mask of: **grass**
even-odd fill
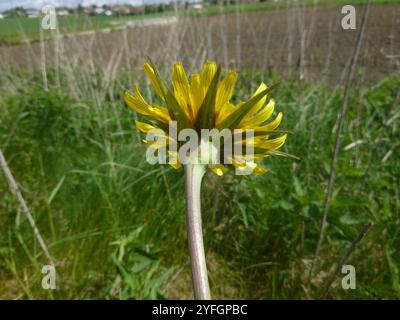
[[[183,193],[183,173],[164,166],[151,166],[145,160],[145,147],[138,142],[138,133],[134,127],[132,112],[123,104],[121,94],[130,86],[128,76],[123,74],[117,78],[112,95],[101,87],[100,75],[81,77],[80,92],[70,92],[66,83],[56,86],[53,72],[49,72],[49,92],[42,89],[40,73],[30,74],[15,69],[12,73],[1,73],[0,116],[0,145],[51,252],[57,261],[57,290],[52,292],[41,289],[41,267],[46,261],[27,221],[21,214],[16,200],[9,191],[4,177],[0,174],[0,298],[54,298],[58,299],[129,298],[191,298],[191,290],[185,227]],[[204,228],[212,294],[216,298],[295,299],[318,298],[336,265],[364,225],[371,220],[375,224],[359,245],[349,263],[355,266],[357,273],[357,290],[342,290],[339,276],[328,298],[355,299],[400,299],[399,267],[400,250],[398,187],[399,183],[398,124],[399,106],[395,104],[395,96],[400,84],[400,77],[392,77],[371,86],[352,89],[343,145],[338,161],[336,185],[319,263],[311,283],[307,283],[308,267],[316,246],[335,136],[334,132],[343,91],[287,79],[275,94],[278,111],[285,112],[282,128],[293,131],[283,150],[300,157],[300,162],[284,158],[271,158],[264,161],[270,172],[262,177],[240,177],[229,174],[221,178],[208,173],[203,188]],[[269,84],[278,79],[276,75],[253,74],[245,71],[241,74],[234,99],[248,95],[264,78]],[[352,148],[351,142],[363,140]]]
[[[150,13],[143,15],[138,15],[115,17],[76,15],[58,17],[58,31],[62,34],[69,34],[88,30],[109,29],[113,30],[118,28],[125,27],[128,21],[136,19],[151,18],[175,15],[175,11],[168,11],[157,13]],[[20,17],[12,18],[0,19],[0,45],[4,45],[17,44],[23,42],[35,42],[40,40],[40,28],[41,18],[35,18]],[[306,0],[301,4],[297,4],[292,2],[276,3],[271,1],[255,3],[245,3],[236,5],[220,6],[217,5],[207,6],[200,10],[192,9],[188,10],[178,9],[178,16],[212,16],[225,13],[244,12],[253,12],[267,10],[272,10],[276,8],[284,9],[298,6],[311,7],[315,6],[314,0]],[[356,5],[364,4],[366,0],[354,0],[350,1],[338,0],[327,0],[318,2],[318,6],[351,4]],[[400,0],[376,0],[372,3],[376,5],[383,4],[399,4]],[[44,38],[48,39],[53,37],[55,33],[50,30],[43,33]]]
[[[14,18],[9,18],[0,20],[0,39],[3,44],[13,44],[21,42],[25,40],[28,41],[40,41],[40,32],[41,18],[16,17]],[[103,17],[88,17],[75,15],[77,16],[64,16],[58,17],[58,24],[61,33],[76,32],[88,29],[96,29],[108,27],[114,20]],[[45,36],[49,36],[48,31]]]
[[[91,30],[107,29],[114,30],[122,27],[126,27],[126,23],[131,20],[147,18],[154,18],[174,15],[173,11],[168,12],[154,13],[150,13],[143,15],[121,16],[108,17],[106,16],[97,16],[77,15],[61,16],[57,17],[58,29],[59,33],[64,34],[71,34]],[[40,40],[40,34],[41,18],[37,17],[30,18],[26,17],[16,17],[12,18],[0,19],[0,44],[6,45],[17,44],[23,42],[36,42]],[[45,30],[43,34],[44,38],[48,39],[52,38],[55,34],[53,30]]]

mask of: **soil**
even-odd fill
[[[42,60],[47,66],[52,65],[67,69],[76,68],[94,70],[101,70],[110,77],[120,70],[138,71],[149,55],[157,65],[169,65],[172,61],[183,60],[186,68],[190,71],[199,67],[205,59],[216,60],[226,67],[242,68],[265,71],[277,70],[281,76],[294,76],[305,79],[336,84],[343,79],[343,73],[352,55],[361,21],[363,7],[356,7],[356,30],[344,30],[341,26],[341,7],[321,7],[315,8],[264,11],[260,12],[232,14],[200,18],[181,18],[175,23],[131,28],[115,31],[95,31],[69,37],[64,37],[44,43],[42,52],[40,43],[24,44],[0,48],[0,69],[17,66],[30,70],[42,67]],[[364,83],[373,83],[400,71],[400,5],[385,5],[381,6],[371,6],[357,64],[357,80]]]

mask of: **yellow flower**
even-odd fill
[[[254,138],[249,140],[243,135],[239,142],[242,148],[249,146],[254,147],[254,157],[250,160],[245,156],[232,155],[229,165],[233,165],[238,171],[249,169],[256,174],[262,174],[266,172],[265,168],[255,163],[253,159],[261,159],[272,155],[287,156],[287,154],[277,151],[284,143],[287,137],[286,131],[276,130],[282,119],[281,111],[272,121],[268,121],[274,112],[275,101],[268,95],[275,86],[269,87],[262,82],[249,100],[235,104],[230,103],[238,74],[234,71],[229,71],[221,81],[220,79],[221,69],[215,62],[207,61],[200,72],[192,74],[189,81],[183,66],[180,62],[173,64],[172,73],[172,87],[168,86],[151,61],[144,65],[144,69],[154,89],[161,100],[161,106],[155,103],[151,105],[147,103],[135,85],[134,94],[125,91],[124,98],[128,106],[148,119],[149,123],[136,121],[137,128],[144,133],[156,128],[161,129],[165,132],[165,142],[162,146],[169,145],[175,138],[168,136],[168,126],[170,121],[176,121],[178,131],[188,128],[193,129],[198,132],[202,129],[228,129],[232,131],[236,129],[246,130],[250,129],[254,130]],[[208,165],[215,174],[222,176],[226,171],[228,165],[216,163]],[[176,152],[168,151],[175,161],[169,163],[175,168],[179,168],[180,164]],[[148,144],[153,146],[157,143],[144,140]]]

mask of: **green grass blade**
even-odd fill
[[[262,154],[274,156],[279,156],[292,158],[298,160],[300,160],[300,158],[296,156],[280,151],[276,150],[271,150],[259,148],[254,148],[254,153],[257,154]]]

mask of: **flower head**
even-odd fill
[[[204,65],[200,73],[193,73],[189,80],[181,62],[173,64],[172,73],[172,87],[169,87],[152,62],[150,61],[144,65],[144,69],[153,87],[160,99],[160,104],[154,103],[150,105],[142,96],[136,85],[134,89],[134,94],[125,91],[124,98],[128,106],[146,118],[149,122],[136,121],[136,125],[139,130],[145,133],[155,129],[161,129],[165,136],[165,142],[157,145],[154,141],[144,140],[144,142],[156,148],[165,147],[177,142],[168,131],[170,121],[176,121],[178,133],[186,129],[191,129],[199,133],[204,129],[230,130],[234,132],[234,139],[228,143],[234,148],[244,149],[250,147],[253,152],[252,156],[234,154],[228,157],[228,163],[222,161],[222,163],[210,162],[208,164],[211,170],[218,175],[223,175],[229,165],[233,165],[238,172],[249,170],[256,174],[262,174],[266,172],[265,168],[255,163],[255,160],[275,155],[286,156],[287,154],[277,151],[284,143],[287,137],[286,131],[276,130],[282,119],[282,112],[278,113],[271,122],[270,119],[274,112],[275,101],[268,95],[276,86],[267,87],[263,82],[248,100],[234,104],[230,102],[238,75],[235,71],[228,71],[221,81],[221,69],[215,62],[207,61]],[[169,156],[174,160],[169,162],[174,168],[180,168],[181,162],[176,151],[169,150]],[[242,131],[249,131],[253,133],[249,140]],[[199,148],[204,150],[203,143],[199,143]]]

